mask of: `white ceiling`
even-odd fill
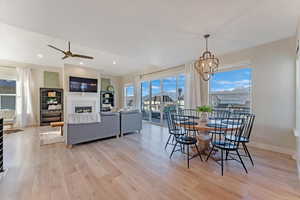
[[[204,47],[203,33],[212,33],[210,48],[218,54],[230,52],[277,40],[295,35],[298,19],[300,15],[300,0],[150,0],[84,0],[0,0],[0,21],[6,23],[1,25],[0,50],[2,59],[10,59],[49,65],[62,66],[63,62],[59,58],[63,55],[45,47],[49,43],[65,49],[67,40],[73,42],[74,52],[83,53],[94,56],[96,59],[92,61],[83,60],[85,65],[99,68],[111,74],[122,75],[144,70],[155,66],[164,67],[179,65],[197,58]],[[80,60],[70,59],[68,63],[76,64]],[[45,55],[42,59],[36,57],[38,53]],[[112,65],[113,60],[117,61],[117,65]],[[5,25],[5,24],[16,26],[17,28]]]

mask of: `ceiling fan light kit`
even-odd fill
[[[64,54],[64,57],[62,57],[63,60],[69,57],[75,57],[87,59],[93,59],[93,57],[79,54],[76,54],[72,53],[70,49],[71,49],[71,46],[69,41],[68,44],[68,50],[66,51],[64,51],[52,45],[48,45],[49,47],[61,52],[62,53]]]
[[[213,54],[209,51],[208,50],[208,39],[210,36],[209,34],[205,34],[204,37],[206,41],[206,49],[200,57],[195,63],[195,67],[198,72],[201,76],[204,81],[208,81],[218,70],[219,63],[219,59]]]

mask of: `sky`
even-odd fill
[[[219,72],[214,75],[210,82],[211,91],[231,91],[238,88],[249,88],[251,84],[252,74],[252,68],[244,68],[240,69],[226,72]],[[173,93],[172,97],[175,98],[176,94],[176,76],[172,77],[167,77],[162,79],[163,88],[164,92],[169,94]],[[157,95],[161,93],[160,84],[160,80],[152,80],[152,94]],[[150,84],[149,81],[143,81],[142,84],[142,95],[145,96],[149,95],[149,88]],[[178,88],[183,88],[182,93],[184,95],[185,76],[183,75],[178,75]],[[129,88],[128,87],[127,92],[128,96],[133,96],[134,92],[133,86]]]
[[[210,82],[211,91],[231,91],[238,88],[249,88],[251,85],[252,73],[252,69],[250,68],[244,68],[242,69],[224,72],[219,72],[214,75]]]

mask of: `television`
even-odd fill
[[[84,92],[93,93],[97,93],[98,89],[98,80],[96,79],[84,78],[78,77],[74,77],[70,76],[69,79],[69,91],[72,92]]]

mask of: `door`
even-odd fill
[[[151,121],[155,123],[161,123],[161,117],[162,105],[161,84],[161,80],[152,80],[151,83]]]

